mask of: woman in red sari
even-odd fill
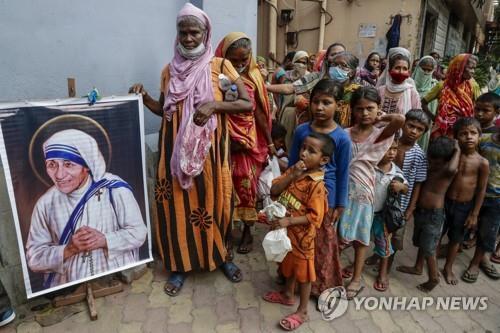
[[[251,42],[248,36],[240,32],[231,32],[219,44],[214,54],[231,62],[242,78],[253,105],[253,110],[249,112],[230,115],[228,120],[229,124],[229,134],[231,142],[232,175],[235,197],[235,209],[232,220],[244,222],[244,228],[241,241],[236,252],[245,254],[252,250],[252,238],[250,226],[257,221],[256,203],[257,195],[257,185],[260,174],[267,159],[268,154],[276,153],[271,137],[271,110],[266,86],[255,60],[252,56],[251,49]]]
[[[434,86],[422,100],[422,108],[429,114],[431,114],[428,108],[428,103],[439,97],[437,114],[431,136],[433,138],[444,135],[451,137],[453,136],[453,126],[458,119],[464,117],[473,117],[474,111],[474,101],[480,94],[480,88],[473,76],[478,59],[473,54],[459,54],[452,59],[449,65],[445,81],[441,82]]]

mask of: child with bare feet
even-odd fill
[[[414,218],[414,227],[413,242],[414,246],[418,247],[418,254],[415,266],[411,267],[402,266],[397,269],[403,273],[422,272],[423,270],[424,261],[427,261],[429,280],[417,286],[418,289],[424,292],[429,292],[439,284],[439,276],[436,255],[436,251],[442,231],[445,220],[445,195],[457,171],[460,158],[460,148],[457,142],[447,137],[441,136],[432,141],[428,149],[428,162],[429,166],[427,179],[422,185],[417,203]]]
[[[283,292],[269,292],[262,297],[265,301],[287,305],[294,305],[295,285],[299,283],[300,295],[300,303],[295,313],[289,315],[282,319],[279,324],[284,329],[288,331],[294,330],[308,320],[308,304],[311,293],[311,285],[316,279],[314,260],[316,232],[320,227],[328,209],[326,188],[324,182],[324,172],[323,168],[329,161],[334,151],[334,142],[327,134],[312,132],[303,141],[299,155],[300,160],[286,171],[283,175],[273,180],[271,191],[273,197],[279,196],[278,201],[287,208],[287,217],[273,221],[273,226],[279,228],[287,228],[287,234],[291,241],[292,251],[287,254],[280,266],[280,271],[286,279],[286,286]]]
[[[473,283],[477,281],[480,269],[490,278],[494,280],[500,279],[500,274],[492,263],[500,263],[496,258],[495,253],[491,255],[490,261],[484,254],[495,252],[495,245],[500,226],[500,127],[500,118],[495,121],[496,133],[483,135],[480,140],[479,147],[479,153],[489,161],[489,174],[487,188],[485,198],[481,208],[478,221],[477,244],[474,255],[467,270],[462,274],[462,280],[469,283]],[[500,243],[496,247],[497,252],[500,247]]]
[[[375,169],[376,173],[376,180],[374,206],[374,215],[372,227],[372,233],[375,245],[374,252],[380,259],[378,276],[373,286],[375,290],[382,292],[386,291],[389,287],[388,272],[388,265],[389,257],[394,253],[391,243],[391,235],[388,231],[382,214],[389,190],[395,193],[406,193],[408,190],[408,184],[404,177],[400,168],[393,162],[397,154],[399,140],[395,138],[391,146]]]
[[[445,265],[443,271],[443,275],[447,283],[453,285],[457,284],[458,280],[454,274],[452,268],[461,244],[464,240],[464,236],[466,229],[474,230],[476,228],[478,216],[483,202],[487,185],[489,170],[488,160],[481,156],[477,151],[481,129],[480,123],[476,119],[469,117],[458,119],[454,126],[454,135],[458,142],[461,152],[459,167],[458,172],[451,185],[446,195],[445,209],[446,211],[446,220],[445,227],[449,240],[448,251]]]

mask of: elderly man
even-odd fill
[[[29,268],[34,272],[45,273],[44,289],[92,276],[128,265],[137,261],[139,247],[146,241],[147,229],[137,203],[129,185],[118,177],[106,172],[106,164],[95,139],[82,131],[71,129],[55,133],[43,145],[47,173],[54,184],[37,202],[32,214],[31,225],[26,246],[26,253]]]

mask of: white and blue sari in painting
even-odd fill
[[[38,199],[33,212],[26,247],[28,267],[34,272],[45,274],[44,288],[49,288],[84,279],[132,264],[139,260],[139,249],[147,238],[147,229],[138,204],[129,185],[119,177],[106,172],[106,164],[95,139],[82,131],[71,129],[55,133],[43,145],[47,173],[55,185]],[[104,246],[77,249],[72,243],[72,239],[79,230],[86,230],[105,237]]]

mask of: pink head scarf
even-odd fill
[[[178,180],[182,188],[187,189],[192,186],[192,178],[200,174],[203,169],[203,165],[209,151],[211,136],[217,126],[217,118],[213,115],[205,126],[196,126],[193,122],[192,117],[198,107],[206,103],[214,100],[210,65],[213,55],[211,44],[211,23],[207,14],[190,3],[186,3],[177,16],[177,23],[182,17],[193,16],[204,25],[206,30],[204,39],[205,51],[201,56],[195,59],[186,59],[177,51],[178,37],[174,46],[174,56],[169,66],[170,74],[170,80],[168,86],[168,91],[163,109],[167,120],[170,121],[178,103],[183,101],[182,120],[176,138],[170,163],[172,176]],[[191,147],[194,142],[195,146]]]

